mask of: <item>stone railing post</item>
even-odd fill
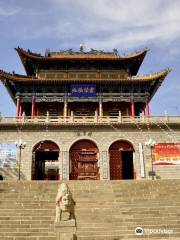
[[[167,112],[165,112],[164,119],[167,124],[169,121],[169,116]]]
[[[146,117],[147,116],[143,115],[141,117],[141,122],[144,123],[146,122]]]
[[[24,124],[25,120],[25,112],[23,112],[22,115],[22,121]]]
[[[95,111],[94,122],[97,123],[98,121],[98,114],[97,110]]]
[[[49,121],[49,112],[47,110],[46,120],[45,120],[47,124]]]
[[[72,110],[71,112],[71,121],[73,124],[74,120],[74,114]]]
[[[121,111],[119,111],[118,120],[119,124],[120,123],[122,122],[122,118]]]

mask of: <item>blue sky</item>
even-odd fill
[[[114,48],[118,48],[120,55],[142,49],[146,47],[150,49],[138,74],[140,75],[159,71],[168,67],[172,68],[172,72],[168,76],[152,100],[150,106],[152,115],[162,115],[166,112],[172,115],[180,115],[180,70],[179,66],[180,52],[180,16],[179,12],[180,6],[180,0],[86,0],[0,0],[0,69],[10,72],[14,71],[21,74],[25,73],[22,65],[14,49],[17,46],[43,54],[48,47],[53,51],[57,51],[61,49],[73,48],[78,51],[80,42],[85,44],[87,52],[91,48],[106,50],[111,50]],[[5,116],[15,116],[15,106],[3,86],[0,83],[0,111]]]

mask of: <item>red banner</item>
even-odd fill
[[[152,154],[153,154],[153,164],[156,165],[175,165],[180,164],[180,143],[159,143],[154,146]]]

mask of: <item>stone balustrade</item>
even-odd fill
[[[167,116],[169,115],[161,116],[149,116],[151,117],[143,116],[134,117],[124,116],[119,116],[115,117],[109,116],[75,116],[71,115],[66,117],[60,116],[54,117],[56,116],[40,116],[31,118],[30,116],[12,117],[1,117],[0,120],[0,125],[7,124],[15,124],[19,123],[30,124],[40,124],[44,123],[51,124],[93,124],[99,125],[118,124],[170,124],[180,124],[180,116]]]

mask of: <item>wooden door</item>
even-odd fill
[[[70,180],[77,180],[78,176],[78,165],[79,155],[78,151],[71,151],[70,156]]]
[[[122,160],[121,151],[115,150],[111,150],[109,151],[110,159],[110,179],[113,180],[119,180],[123,178],[122,167]]]
[[[97,155],[96,151],[72,151],[70,156],[71,160],[71,170],[70,179],[79,180],[91,180],[91,179],[95,180],[99,179],[99,171],[98,164]]]
[[[127,178],[126,175],[130,176],[128,172],[129,170],[129,168],[133,168],[133,157],[132,159],[134,148],[133,150],[133,146],[130,143],[126,141],[120,140],[121,141],[117,141],[112,144],[109,149],[110,168],[110,179],[113,180],[118,180],[122,179]],[[132,167],[131,165],[132,162]],[[128,178],[130,178],[129,176]]]
[[[70,150],[70,179],[76,180],[81,179],[81,180],[90,179],[99,179],[98,157],[98,149],[96,145],[96,144],[89,140],[80,140],[73,144],[73,145]]]

